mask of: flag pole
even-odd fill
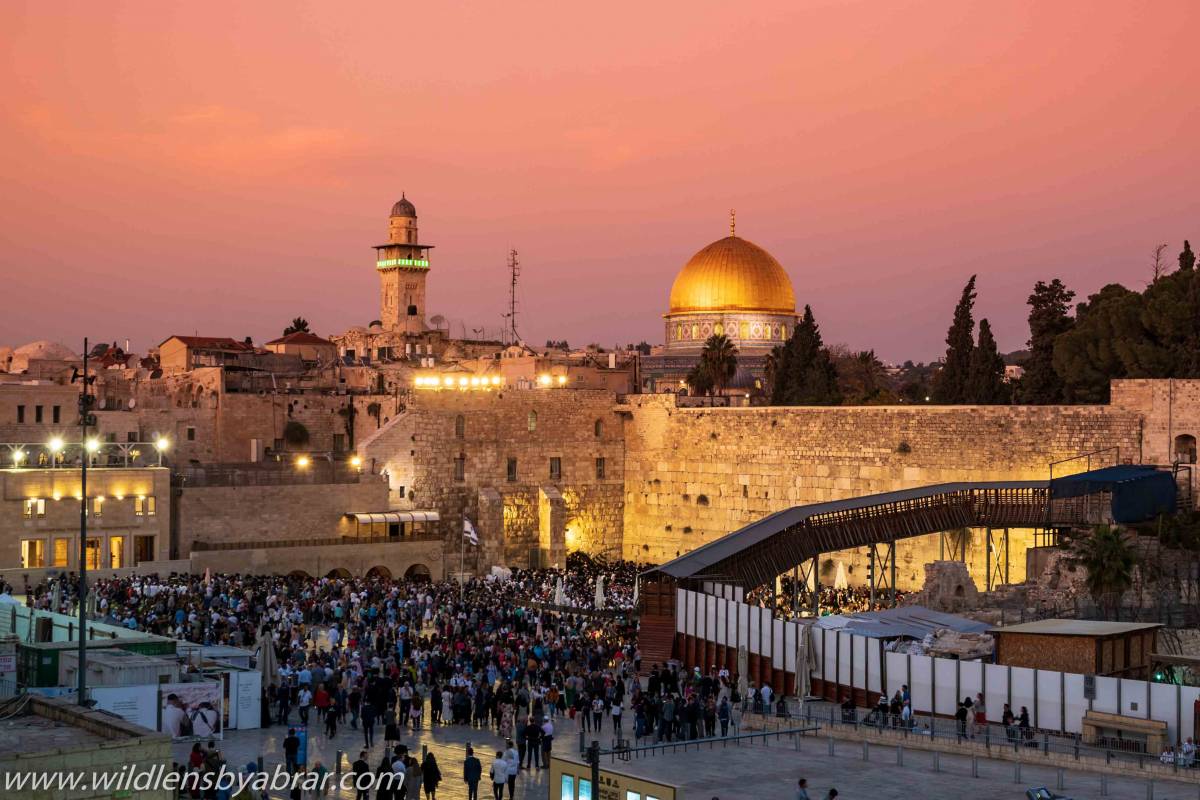
[[[466,530],[467,518],[464,512],[464,524],[463,529],[460,533],[460,570],[459,574],[460,586],[460,604],[465,600],[465,578],[464,574],[465,564],[465,552]]]

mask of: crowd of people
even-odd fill
[[[328,771],[318,762],[300,764],[299,727],[311,738],[323,736],[354,754],[352,772],[376,777],[371,792],[361,800],[433,800],[450,770],[431,753],[420,759],[404,743],[425,729],[464,725],[479,731],[476,748],[492,736],[496,746],[477,756],[469,749],[460,771],[471,799],[490,781],[494,798],[512,800],[522,771],[547,769],[554,740],[566,725],[614,747],[632,740],[677,741],[729,735],[744,708],[771,709],[775,694],[770,686],[743,685],[725,669],[642,664],[632,616],[620,612],[633,606],[638,565],[628,562],[609,563],[573,556],[566,570],[520,570],[467,580],[432,582],[372,577],[350,578],[223,574],[121,577],[96,581],[91,588],[95,616],[113,624],[202,644],[226,644],[254,650],[279,665],[263,678],[263,728],[278,727],[286,769],[300,773]],[[70,613],[77,605],[70,579],[30,588],[29,605]],[[226,767],[218,749],[197,747],[184,768],[200,773]],[[595,613],[598,580],[606,612]],[[399,784],[383,780],[400,772],[406,777]],[[349,732],[362,743],[344,744]]]
[[[818,591],[818,606],[820,616],[882,610],[892,606],[892,592],[888,589],[877,589],[873,601],[869,587],[856,586],[834,587],[822,585]],[[746,602],[768,608],[772,608],[777,616],[784,619],[812,616],[813,604],[812,595],[807,586],[795,584],[791,576],[780,578],[779,584],[773,592],[770,586],[759,587],[746,595]],[[898,601],[905,596],[905,592],[897,591],[894,597]]]

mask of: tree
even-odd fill
[[[776,384],[778,379],[784,352],[784,345],[775,345],[765,358],[764,369],[764,386],[767,396],[773,398]]]
[[[843,347],[834,347],[829,349],[833,357],[838,379],[839,389],[844,401],[849,404],[886,404],[895,403],[897,398],[890,385],[888,377],[883,365],[876,356],[873,350],[853,352]]]
[[[967,402],[967,384],[974,339],[973,305],[976,297],[975,286],[976,276],[972,275],[963,290],[946,337],[947,349],[942,368],[934,378],[932,396],[935,403],[954,404]]]
[[[728,337],[723,334],[714,334],[707,339],[699,359],[704,369],[711,378],[715,392],[718,396],[725,390],[736,373],[737,365],[737,348]]]
[[[1185,239],[1184,248],[1180,253],[1178,257],[1179,269],[1182,271],[1192,271],[1195,265],[1196,257],[1190,246],[1190,242]]]
[[[987,405],[1008,403],[1010,396],[1009,388],[1005,381],[1005,364],[1000,354],[988,320],[980,320],[978,342],[971,354],[966,393],[966,401],[974,404]]]
[[[1167,268],[1163,255],[1168,246],[1165,242],[1156,246],[1152,252],[1151,268],[1152,278],[1150,284],[1156,283],[1162,276],[1166,274]]]
[[[1072,543],[1072,562],[1086,568],[1086,585],[1091,596],[1104,611],[1106,618],[1112,616],[1114,611],[1118,610],[1121,596],[1132,584],[1132,571],[1137,562],[1134,550],[1125,540],[1118,529],[1105,525],[1099,525],[1088,535],[1076,538]]]
[[[810,307],[806,305],[803,316],[784,347],[778,364],[772,394],[772,403],[776,405],[835,405],[841,403],[841,394],[838,386],[836,369],[829,351],[823,344],[817,323]]]
[[[713,377],[709,372],[705,363],[701,361],[695,364],[685,377],[685,381],[689,388],[690,393],[694,396],[704,396],[711,393],[715,383]]]
[[[1070,305],[1076,295],[1056,277],[1049,283],[1038,281],[1027,301],[1030,308],[1028,320],[1030,335],[1028,342],[1029,354],[1023,363],[1024,370],[1017,399],[1024,404],[1052,404],[1064,402],[1064,382],[1054,366],[1054,349],[1057,338],[1072,328],[1074,322],[1069,315]]]
[[[289,326],[284,329],[283,334],[285,336],[294,333],[304,332],[305,333],[310,332],[309,323],[302,317],[295,317]]]
[[[1070,403],[1108,403],[1110,382],[1114,378],[1130,377],[1129,364],[1134,361],[1133,351],[1147,338],[1141,322],[1142,300],[1140,295],[1117,284],[1110,284],[1078,305],[1074,325],[1054,340],[1053,367],[1063,383],[1063,400]]]

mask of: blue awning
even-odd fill
[[[1064,499],[1110,491],[1112,498],[1112,515],[1114,522],[1126,524],[1151,520],[1162,514],[1174,512],[1176,505],[1176,485],[1174,477],[1170,473],[1152,466],[1136,465],[1119,465],[1057,478],[1051,481],[1051,499]]]

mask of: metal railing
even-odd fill
[[[757,718],[763,726],[792,727],[799,723],[821,725],[828,729],[847,729],[895,733],[904,739],[980,745],[986,750],[1008,749],[1018,753],[1066,755],[1077,761],[1083,758],[1094,758],[1108,763],[1130,763],[1143,770],[1148,765],[1163,765],[1178,772],[1200,767],[1200,761],[1171,757],[1169,764],[1160,753],[1145,752],[1145,742],[1137,739],[1120,739],[1105,747],[1105,738],[1093,743],[1085,742],[1080,734],[1030,727],[1008,726],[989,721],[986,725],[976,725],[971,718],[965,722],[916,713],[907,721],[889,714],[883,717],[874,709],[844,709],[839,705],[822,701],[808,701],[800,711],[793,700],[782,715],[778,712],[760,713],[750,704],[744,712],[744,717]]]

